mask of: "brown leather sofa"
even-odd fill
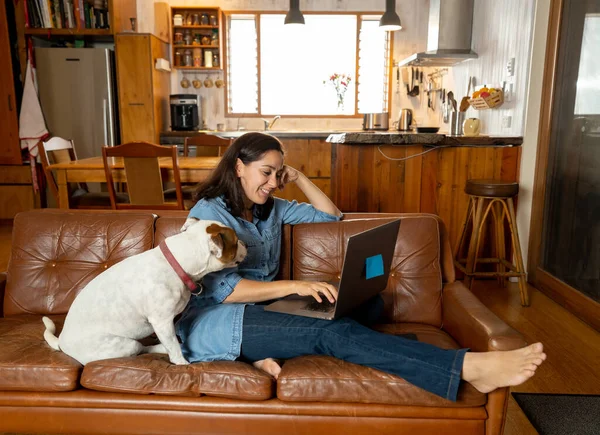
[[[184,220],[185,212],[107,212],[40,210],[20,214],[15,218],[10,262],[6,274],[0,274],[0,394],[0,432],[39,433],[114,434],[289,433],[500,434],[503,430],[508,394],[506,387],[487,395],[479,393],[469,384],[463,383],[456,403],[437,397],[394,376],[327,357],[308,356],[286,361],[278,381],[244,362],[215,362],[179,366],[171,365],[164,355],[148,355],[90,363],[84,368],[64,353],[52,351],[43,339],[42,315],[49,315],[60,326],[77,292],[99,273],[122,259],[156,246],[164,238],[178,231]],[[384,296],[387,320],[379,329],[391,334],[414,333],[420,340],[448,348],[469,347],[472,351],[507,350],[525,346],[523,338],[489,311],[459,282],[455,282],[450,248],[442,222],[435,215],[348,214],[342,222],[285,227],[280,278],[329,279],[340,273],[345,238],[382,222],[374,220],[400,216],[403,220],[396,247],[393,270]]]

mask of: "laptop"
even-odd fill
[[[393,221],[351,236],[348,240],[340,281],[330,283],[338,288],[338,300],[332,304],[324,296],[321,304],[311,296],[291,295],[265,306],[265,311],[269,311],[332,320],[348,315],[357,307],[374,296],[386,289],[400,224],[400,219]]]

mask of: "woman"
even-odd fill
[[[323,282],[295,281],[273,281],[279,266],[282,224],[336,221],[343,215],[326,195],[301,173],[283,163],[284,153],[279,139],[262,133],[247,133],[236,140],[224,154],[221,161],[209,179],[200,186],[195,196],[197,203],[190,212],[190,217],[220,221],[233,228],[248,247],[248,256],[236,269],[228,269],[204,276],[204,294],[191,300],[177,326],[184,355],[190,362],[241,359],[251,361],[276,377],[280,368],[271,358],[287,359],[306,354],[323,354],[395,374],[426,390],[455,402],[461,378],[482,392],[488,392],[500,387],[520,384],[532,376],[545,357],[541,342],[515,351],[475,353],[467,349],[447,350],[405,338],[376,332],[349,317],[331,321],[264,311],[260,303],[292,294],[311,296],[320,302],[324,296],[333,303],[337,297],[337,288]],[[309,200],[310,204],[291,202],[272,197],[276,188],[283,189],[287,183],[295,183]],[[378,304],[376,298],[363,311],[375,312]]]

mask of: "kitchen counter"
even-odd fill
[[[522,144],[524,138],[515,136],[511,137],[507,136],[453,136],[437,133],[418,133],[390,131],[383,132],[379,132],[359,131],[361,132],[347,132],[336,134],[331,134],[327,139],[328,142],[339,144],[356,145],[372,145],[376,144],[397,145],[415,145],[454,146],[518,146]]]
[[[358,131],[346,130],[272,130],[268,131],[260,131],[282,138],[324,139],[328,142],[336,144],[359,145],[373,145],[377,144],[402,145],[460,146],[518,146],[522,144],[524,138],[515,136],[478,136],[474,137],[460,136],[452,136],[444,134],[419,133],[392,131],[381,132],[357,130]],[[184,137],[206,134],[210,134],[225,138],[236,138],[250,131],[224,131],[201,130],[197,131],[172,131],[160,132],[161,144],[183,144]]]

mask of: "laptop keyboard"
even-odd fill
[[[326,313],[332,311],[335,306],[335,302],[331,302],[323,297],[323,301],[320,303],[316,300],[314,300],[307,305],[305,309],[309,311],[323,312]]]

